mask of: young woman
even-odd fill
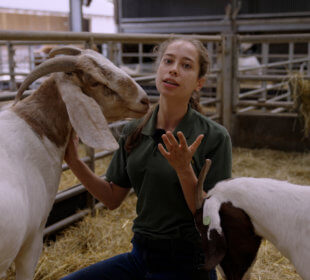
[[[226,129],[199,113],[199,106],[194,97],[204,84],[208,66],[208,58],[206,49],[200,41],[182,38],[165,41],[158,48],[156,87],[160,94],[159,104],[142,119],[133,121],[126,125],[119,141],[120,147],[115,153],[108,169],[105,180],[97,176],[77,157],[77,140],[72,140],[67,150],[65,159],[72,170],[86,188],[110,209],[117,209],[132,187],[138,197],[136,209],[137,215],[133,227],[134,236],[132,240],[133,248],[131,252],[119,255],[76,272],[62,279],[106,279],[110,280],[135,279],[176,279],[180,280],[201,279],[216,279],[215,271],[205,272],[199,269],[203,263],[203,256],[200,246],[200,238],[194,223],[195,201],[194,196],[197,177],[207,157],[213,161],[204,186],[206,192],[219,181],[231,177],[231,141]]]

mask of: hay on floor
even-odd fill
[[[56,242],[46,242],[36,270],[35,280],[57,280],[66,275],[72,272],[97,262],[111,257],[117,254],[129,251],[131,247],[130,241],[132,237],[132,222],[136,215],[135,210],[136,199],[135,195],[129,195],[119,209],[113,211],[109,211],[104,209],[97,211],[95,217],[88,216],[80,222],[62,231],[57,237]],[[289,181],[295,183],[306,185],[310,185],[310,155],[306,153],[292,153],[270,150],[254,150],[238,148],[233,148],[233,176],[270,177]],[[258,257],[251,275],[251,280],[301,280],[288,260],[282,256],[276,248],[267,241],[263,241],[259,251]],[[11,269],[9,276],[6,280],[13,280],[14,269]]]

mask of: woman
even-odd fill
[[[125,198],[132,186],[137,194],[137,215],[133,227],[134,236],[132,240],[133,250],[98,263],[67,276],[63,279],[107,279],[111,280],[130,279],[199,279],[216,279],[215,270],[208,273],[198,269],[203,263],[203,255],[200,248],[200,239],[194,223],[195,201],[194,197],[197,176],[206,158],[212,159],[212,166],[209,172],[203,189],[207,191],[219,181],[231,177],[231,141],[226,129],[197,112],[199,107],[194,98],[205,82],[205,77],[208,67],[208,58],[206,49],[200,41],[182,38],[165,41],[158,49],[156,86],[160,94],[159,104],[141,120],[135,120],[126,125],[119,141],[120,147],[115,153],[107,172],[105,180],[92,173],[78,157],[76,140],[69,145],[65,159],[72,170],[87,189],[110,209],[116,209]]]

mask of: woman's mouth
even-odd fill
[[[177,82],[171,79],[167,79],[163,80],[163,81],[165,85],[165,86],[170,87],[178,87],[179,85]]]

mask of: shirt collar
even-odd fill
[[[182,131],[186,138],[187,140],[191,135],[191,131],[192,133],[193,126],[192,122],[194,121],[194,108],[193,110],[189,104],[187,112],[175,129],[173,133],[176,137],[176,132],[178,131]],[[156,124],[157,116],[159,108],[159,105],[156,105],[152,114],[150,118],[146,124],[143,128],[141,133],[148,136],[153,136],[155,132],[156,128]]]

